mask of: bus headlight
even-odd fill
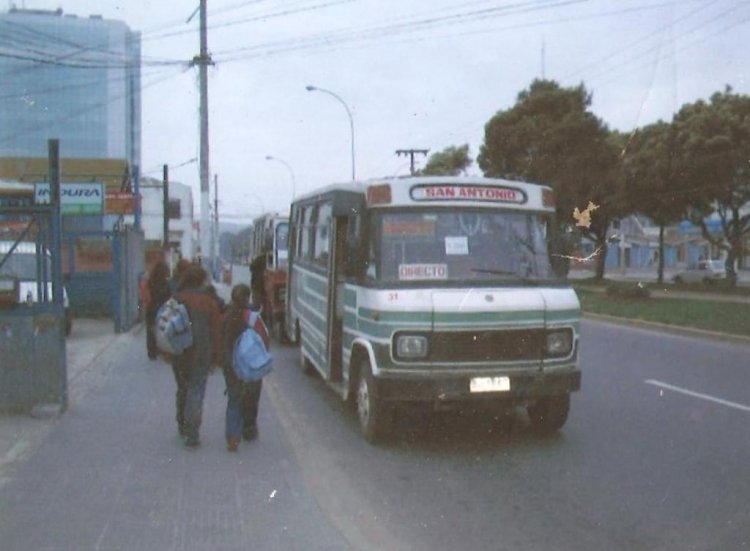
[[[396,356],[399,358],[410,359],[426,357],[428,352],[428,341],[425,336],[415,335],[400,335],[396,337]]]
[[[545,356],[566,356],[571,353],[573,343],[572,332],[570,329],[564,329],[562,330],[554,330],[547,333],[545,345]]]

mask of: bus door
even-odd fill
[[[329,287],[331,291],[328,315],[329,322],[328,327],[328,354],[330,370],[330,382],[341,382],[343,363],[342,354],[343,340],[344,296],[346,261],[346,253],[345,248],[348,231],[348,218],[344,216],[335,216],[333,220],[332,236],[333,240],[332,252]]]

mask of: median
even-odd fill
[[[696,329],[713,333],[739,336],[750,338],[750,303],[739,297],[737,302],[707,298],[699,293],[681,294],[677,296],[668,296],[678,294],[669,290],[644,292],[639,290],[644,288],[632,283],[629,290],[627,286],[619,285],[608,292],[606,286],[574,285],[580,300],[583,313],[657,324],[674,327]]]

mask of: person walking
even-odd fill
[[[190,317],[193,339],[193,345],[182,354],[173,358],[172,366],[177,385],[176,398],[176,417],[179,434],[184,440],[185,448],[196,448],[200,446],[199,432],[202,419],[202,410],[208,374],[212,366],[222,364],[223,352],[221,330],[221,319],[218,307],[213,297],[205,291],[207,280],[207,272],[199,265],[193,265],[185,270],[180,280],[176,298],[186,306]]]
[[[154,330],[157,312],[162,305],[169,299],[172,294],[169,283],[169,268],[165,261],[159,260],[153,266],[149,274],[147,285],[147,302],[145,319],[146,327],[147,353],[150,360],[157,360],[157,350],[155,334]]]
[[[174,269],[173,276],[169,281],[170,288],[173,295],[177,292],[180,280],[182,276],[189,267],[193,265],[188,259],[180,258],[176,264]]]
[[[225,425],[225,434],[228,452],[236,452],[241,439],[248,441],[253,440],[258,437],[257,419],[259,402],[262,386],[262,380],[243,382],[235,372],[232,364],[234,347],[238,338],[248,326],[248,321],[251,310],[250,302],[251,292],[250,287],[244,284],[238,284],[232,289],[231,300],[224,322],[224,357],[223,372],[225,377],[227,401]],[[270,343],[270,338],[266,327],[260,316],[257,316],[254,327],[268,350]]]

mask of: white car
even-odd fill
[[[727,275],[723,261],[717,260],[700,260],[689,264],[686,269],[681,271],[674,275],[673,279],[675,283],[691,283],[698,282],[710,284],[718,280],[726,279]]]
[[[32,242],[19,242],[14,249],[13,254],[8,257],[0,268],[0,276],[9,276],[18,280],[18,294],[16,302],[20,304],[27,303],[33,303],[38,301],[36,244]],[[63,286],[63,300],[65,316],[65,334],[69,335],[72,328],[72,320],[69,309],[69,301],[66,289]],[[0,241],[0,261],[6,257],[13,246],[15,241]],[[47,293],[51,301],[52,291],[52,286],[50,274],[50,263],[47,262]],[[46,256],[50,258],[50,252],[46,250]]]

